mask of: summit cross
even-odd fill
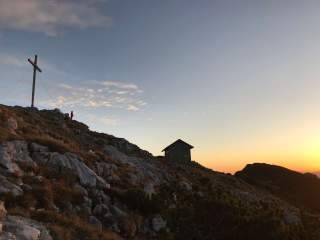
[[[32,93],[31,108],[35,107],[34,106],[34,101],[35,91],[36,75],[37,71],[41,73],[43,71],[38,67],[37,62],[37,56],[36,54],[33,62],[31,59],[28,59],[28,61],[33,67],[33,78]]]

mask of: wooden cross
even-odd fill
[[[35,57],[34,61],[33,61],[29,59],[28,58],[28,62],[33,66],[33,80],[32,95],[31,108],[35,107],[34,106],[34,103],[35,89],[36,76],[36,72],[39,71],[41,74],[42,70],[38,67],[37,62],[37,55],[35,55]]]

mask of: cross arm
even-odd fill
[[[33,65],[34,69],[35,67],[37,71],[42,72],[42,70],[33,62],[31,61],[33,60],[28,59],[28,62]]]

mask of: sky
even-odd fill
[[[320,171],[320,161],[320,61],[320,2],[309,0],[160,0],[0,0],[0,104],[30,106],[32,79],[32,67],[26,60],[38,54],[39,67],[44,71],[37,76],[35,105],[39,108],[58,108],[65,112],[74,111],[76,119],[84,122],[93,130],[125,138],[156,155],[162,155],[162,149],[179,138],[193,145],[192,159],[214,170],[232,173],[243,168],[247,163],[262,162],[280,165],[299,171]]]

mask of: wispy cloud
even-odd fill
[[[120,89],[139,90],[139,89],[136,85],[132,84],[126,84],[121,82],[111,81],[105,81],[101,83],[103,84],[102,85],[109,87],[115,87]]]
[[[33,32],[42,32],[49,36],[57,36],[63,28],[67,27],[84,29],[90,27],[102,27],[110,25],[111,21],[111,18],[101,13],[98,6],[101,1],[95,0],[86,1],[80,0],[75,1],[67,0],[0,0],[0,28],[9,29],[21,30]]]
[[[131,105],[131,104],[127,106],[127,110],[132,111],[138,111],[139,109],[137,106],[133,105]]]
[[[119,81],[105,81],[103,82],[93,82],[86,86],[74,86],[64,83],[60,84],[53,94],[57,94],[53,98],[42,100],[41,104],[45,106],[61,108],[62,107],[75,107],[98,108],[102,107],[107,108],[117,108],[124,109],[130,111],[138,111],[142,107],[146,105],[147,103],[141,99],[140,99],[142,91],[137,85],[123,82]]]

